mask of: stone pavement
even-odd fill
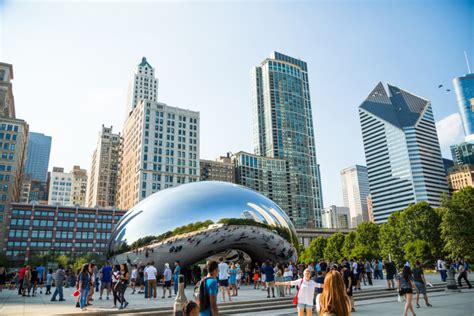
[[[36,315],[34,316],[61,314],[79,312],[81,311],[75,307],[76,298],[72,296],[74,289],[68,288],[64,290],[66,302],[50,302],[51,296],[47,296],[43,294],[39,294],[35,297],[24,297],[17,295],[17,291],[5,290],[0,294],[0,315]],[[440,300],[433,312],[440,310],[451,316],[458,315],[474,315],[472,303],[474,291],[464,289],[462,294],[456,295],[448,295],[444,293],[436,293],[437,299],[441,299]],[[357,314],[362,315],[390,315],[385,313],[395,313],[392,315],[398,315],[402,314],[402,305],[392,301],[388,303],[381,299],[383,301],[375,300],[361,302]],[[158,288],[158,299],[147,300],[140,294],[131,295],[130,288],[126,293],[126,299],[131,303],[127,309],[132,313],[134,309],[172,306],[175,299],[161,299],[162,292],[161,288]],[[253,289],[253,286],[242,286],[238,296],[233,299],[237,302],[266,299],[266,292]],[[99,300],[96,292],[94,298],[93,305],[88,308],[91,311],[104,311],[111,310],[113,304],[112,299],[108,300]],[[375,280],[374,286],[363,287],[362,292],[366,289],[382,289],[386,287],[386,280]],[[269,313],[254,313],[258,315],[283,315],[294,314],[295,310],[280,310]],[[439,275],[431,274],[426,276],[429,282],[436,283],[440,282]],[[188,286],[186,290],[186,295],[188,299],[192,299],[192,286]],[[222,303],[222,296],[219,292],[218,303]],[[470,306],[467,314],[461,311]],[[437,309],[444,305],[449,309]],[[470,274],[470,279],[473,280],[474,274]],[[421,311],[425,312],[427,310],[423,309]]]

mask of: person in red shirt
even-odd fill
[[[19,282],[18,295],[22,295],[23,283],[23,278],[27,268],[26,269],[26,265],[24,265],[19,271]]]

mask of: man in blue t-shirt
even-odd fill
[[[180,261],[178,260],[176,260],[175,263],[175,268],[173,273],[174,291],[175,295],[177,295],[178,291],[178,282],[181,269],[180,265]]]
[[[199,293],[206,296],[206,300],[210,304],[204,308],[201,305],[202,310],[200,310],[199,315],[202,316],[218,316],[219,314],[218,310],[217,303],[218,283],[216,278],[218,274],[218,263],[215,261],[210,261],[207,265],[208,274],[205,280],[204,279],[205,285],[205,293]],[[204,301],[199,303],[204,304]]]
[[[262,271],[265,275],[265,279],[267,287],[267,298],[270,298],[270,288],[272,293],[273,298],[275,297],[274,293],[275,279],[274,275],[275,273],[274,268],[271,261],[267,260],[265,265],[266,266],[262,268]]]
[[[103,291],[105,287],[107,290],[106,294],[106,298],[108,301],[111,288],[112,268],[109,262],[107,262],[105,266],[102,268],[101,273],[101,277],[100,294],[99,299],[102,299]]]

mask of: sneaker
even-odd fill
[[[125,302],[125,304],[123,308],[125,308],[130,304],[127,302]]]
[[[121,310],[124,308],[122,304],[118,309]]]
[[[163,298],[165,298],[165,296],[160,297]]]
[[[102,297],[99,297],[99,300],[102,300]]]
[[[106,299],[109,300],[109,296],[107,296]]]
[[[418,304],[416,304],[416,308],[420,308],[420,305]]]
[[[67,301],[63,298],[61,299],[58,300],[60,301]]]
[[[80,307],[80,303],[78,301],[76,304],[76,308],[79,308]]]
[[[40,294],[42,294],[42,290],[40,290]]]

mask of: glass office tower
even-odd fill
[[[39,180],[44,183],[46,183],[47,179],[48,168],[50,155],[51,145],[52,138],[41,133],[30,132],[28,136],[27,158],[25,168],[25,174],[30,176],[32,179]]]
[[[441,194],[448,191],[446,177],[430,101],[427,100],[394,86],[388,85],[388,93],[384,87],[380,82],[359,107],[359,112],[368,172],[369,183],[372,201],[374,219],[376,223],[385,222],[390,214],[420,201],[426,201],[434,207],[440,206]]]
[[[467,74],[464,76],[453,79],[453,83],[457,101],[461,115],[464,129],[467,138],[471,136],[469,135],[474,135],[474,74]]]
[[[288,209],[284,210],[292,220],[296,227],[322,227],[321,212],[323,205],[319,167],[317,163],[309,87],[307,63],[274,51],[269,57],[252,70],[255,154],[263,156],[288,160],[291,191],[289,196]]]

